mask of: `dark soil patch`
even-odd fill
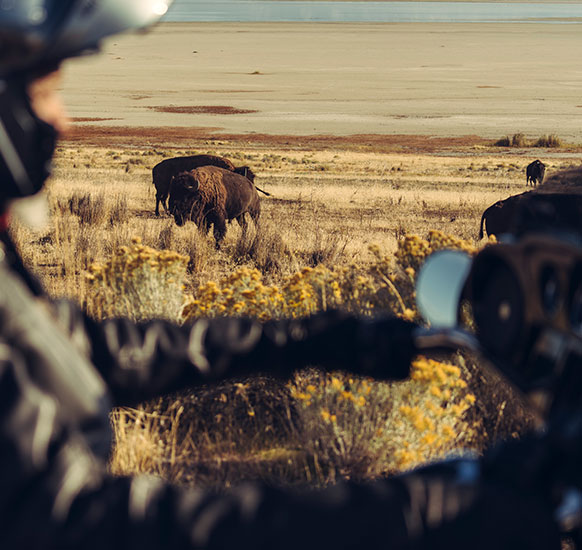
[[[96,122],[104,121],[119,120],[121,119],[117,118],[112,118],[90,117],[71,117],[70,120],[74,123]]]
[[[159,112],[178,114],[201,114],[224,115],[231,115],[255,113],[259,111],[256,110],[240,109],[230,106],[150,106],[149,109]]]

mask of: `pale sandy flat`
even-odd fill
[[[523,131],[528,137],[554,133],[571,142],[582,142],[582,29],[581,24],[371,24],[259,23],[178,23],[161,25],[146,35],[131,35],[106,42],[102,55],[68,63],[65,75],[64,92],[71,116],[86,124],[151,127],[166,126],[209,128],[229,133],[308,134],[419,134],[441,136],[477,135],[492,138]]]

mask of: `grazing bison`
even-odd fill
[[[156,201],[155,214],[159,216],[159,208],[160,202],[163,206],[167,213],[168,210],[167,201],[170,184],[172,177],[181,172],[186,172],[202,166],[217,166],[230,171],[238,173],[246,177],[252,182],[254,182],[255,175],[249,167],[235,167],[231,161],[225,158],[213,155],[193,155],[195,156],[177,157],[163,160],[152,169],[152,175],[153,183],[156,189]]]
[[[534,187],[538,184],[540,184],[543,182],[546,166],[539,160],[535,160],[527,166],[526,171],[526,186],[530,184]]]
[[[226,233],[226,221],[236,219],[245,233],[247,226],[245,215],[248,211],[256,226],[260,213],[260,203],[257,191],[254,185],[248,178],[229,170],[214,166],[203,166],[187,172],[182,172],[172,178],[169,193],[169,211],[174,217],[176,224],[180,226],[189,220],[193,221],[201,231],[207,232],[213,223],[215,237],[217,249]]]

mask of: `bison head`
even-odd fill
[[[196,222],[194,214],[195,209],[195,205],[199,195],[198,189],[199,183],[190,172],[183,172],[173,177],[170,183],[169,198],[169,211],[178,226],[182,226],[186,221],[190,219]]]

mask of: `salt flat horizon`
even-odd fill
[[[328,23],[162,23],[146,35],[129,35],[107,42],[101,55],[67,63],[63,91],[71,115],[77,123],[107,126],[199,128],[207,131],[240,134],[310,135],[397,134],[448,136],[476,135],[492,139],[519,132],[530,136],[556,134],[567,141],[582,143],[582,61],[578,61],[582,37],[578,25],[425,23],[420,24]]]

